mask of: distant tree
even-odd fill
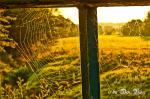
[[[123,35],[126,36],[136,36],[141,35],[142,31],[142,27],[143,23],[140,19],[135,19],[137,20],[132,20],[128,22],[124,25],[122,26],[122,30],[121,30]]]
[[[105,35],[111,35],[114,31],[115,33],[115,28],[114,30],[113,26],[104,26],[103,30]]]
[[[98,32],[100,35],[104,33],[104,32],[101,25],[98,25]]]
[[[150,12],[148,12],[146,19],[144,21],[143,30],[142,35],[145,36],[150,36]]]
[[[56,17],[60,20],[56,22],[54,28],[55,26],[56,30],[55,33],[56,31],[56,36],[60,38],[69,37],[78,36],[78,26],[71,21],[70,19],[66,19],[61,15],[60,15]]]

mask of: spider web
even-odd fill
[[[59,27],[55,27],[57,23],[55,23],[55,15],[52,16],[53,13],[51,13],[47,12],[47,9],[31,8],[26,8],[25,12],[19,14],[20,18],[17,20],[19,21],[15,27],[19,32],[19,38],[17,47],[16,48],[22,58],[21,60],[26,63],[24,66],[31,69],[31,70],[34,74],[28,79],[31,81],[30,84],[36,80],[40,82],[41,85],[45,84],[46,87],[46,85],[50,85],[50,93],[56,94],[56,93],[51,87],[58,85],[57,86],[57,87],[61,87],[61,83],[59,86],[59,81],[67,80],[67,78],[63,78],[63,76],[72,75],[75,81],[74,75],[76,78],[76,74],[80,79],[80,67],[75,67],[79,69],[70,69],[73,71],[66,71],[65,68],[69,68],[72,66],[70,63],[69,67],[67,61],[71,61],[71,59],[75,53],[79,52],[79,42],[75,42],[79,39],[72,41],[71,37],[69,40],[73,46],[67,45],[67,41],[63,39],[61,34],[56,37]],[[58,65],[58,72],[54,72],[56,68]],[[79,58],[79,56],[75,55],[75,59]],[[12,36],[16,37],[16,34]],[[49,22],[50,18],[52,18],[51,21],[50,20]],[[71,49],[64,48],[67,47]],[[52,10],[54,9],[50,9],[48,10]],[[60,26],[61,30],[62,26]],[[67,27],[66,30],[67,32]],[[68,80],[67,83],[69,82]]]
[[[29,65],[33,72],[36,70],[34,69],[39,69],[39,67],[37,67],[38,63],[36,62],[38,61],[36,57],[35,55],[34,57],[34,52],[29,51],[32,49],[32,44],[36,44],[33,46],[39,46],[33,41],[39,41],[40,45],[42,41],[42,40],[46,39],[44,43],[42,44],[46,45],[41,47],[43,48],[40,48],[40,50],[49,49],[48,44],[50,44],[48,38],[46,38],[47,33],[49,33],[48,29],[46,28],[50,28],[50,24],[49,23],[46,19],[49,17],[47,17],[47,13],[45,10],[45,12],[34,9],[34,11],[33,13],[33,9],[29,9],[29,10],[25,12],[25,16],[24,17],[20,19],[20,23],[19,26],[15,26],[17,27],[18,30],[19,28],[20,33],[20,37],[19,46],[17,46],[17,49],[20,53],[27,61],[28,64],[31,64]],[[33,63],[28,63],[31,61],[33,61]],[[41,62],[40,62],[39,64],[45,64]],[[46,18],[44,21],[43,18]],[[53,37],[52,34],[51,37]]]

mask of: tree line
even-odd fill
[[[148,12],[147,17],[143,20],[145,21],[143,21],[139,19],[133,19],[130,21],[126,23],[119,28],[112,27],[115,25],[110,25],[102,26],[104,25],[99,25],[99,34],[111,35],[112,34],[118,33],[119,35],[128,36],[150,36],[150,12]]]
[[[17,61],[16,57],[20,57],[16,47],[25,47],[32,53],[31,45],[36,44],[38,41],[39,43],[44,45],[46,41],[47,42],[50,44],[49,42],[54,43],[53,41],[57,40],[56,39],[68,37],[78,36],[78,26],[75,24],[70,20],[63,17],[60,13],[58,9],[54,8],[20,8],[18,9],[0,9],[0,57],[0,63],[1,61],[7,64],[13,63],[11,65],[11,66],[18,65],[13,61]],[[7,57],[10,55],[12,57]]]

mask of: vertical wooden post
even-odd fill
[[[87,27],[87,19],[86,15],[87,17],[86,13],[87,15],[87,10],[86,10],[83,8],[79,8],[79,21],[80,37],[80,45],[81,61],[81,65],[82,81],[82,93],[83,99],[90,99],[90,88],[89,84],[90,86],[89,75],[89,64],[88,59],[89,61],[88,56],[88,42]]]
[[[98,36],[97,19],[97,11],[96,7],[85,6],[81,6],[80,8],[79,6],[79,19],[80,37],[80,41],[81,59],[81,63],[82,81],[82,89],[83,99],[100,99],[100,90],[99,75],[99,71],[98,54]]]

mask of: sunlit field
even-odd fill
[[[102,35],[100,36],[99,34],[99,41],[98,39],[99,46],[99,50],[109,51],[113,50],[111,51],[118,51],[116,52],[121,51],[125,52],[132,51],[130,52],[134,51],[138,51],[143,52],[144,49],[146,51],[144,51],[145,53],[149,52],[148,49],[150,49],[150,38],[148,37],[142,37],[144,38],[137,36],[138,37],[134,36],[130,37],[123,36],[111,35],[107,36],[109,35]],[[64,48],[65,49],[69,51],[74,51],[73,49],[79,49],[75,47],[77,46],[78,48],[79,44],[79,38],[77,37],[68,37],[70,38],[65,38],[57,40],[59,41],[58,46],[54,46],[54,48],[60,48],[60,50],[63,46]],[[75,50],[76,54],[80,52],[77,52],[77,50]],[[69,45],[68,43],[69,41]]]
[[[111,98],[119,97],[126,98],[132,98],[136,99],[137,97],[144,98],[149,97],[150,93],[149,89],[150,85],[149,86],[150,80],[149,76],[150,74],[150,67],[149,69],[150,63],[150,41],[140,37],[131,37],[111,36],[99,36],[99,53],[100,58],[99,59],[100,63],[100,67],[101,73],[100,72],[101,88],[101,95],[104,99]],[[58,43],[62,43],[62,47],[59,49],[64,48],[64,50],[66,50],[68,54],[73,53],[70,55],[79,55],[79,45],[79,38],[77,37],[72,37],[74,38],[70,38],[60,39]],[[107,92],[113,92],[113,90],[120,90],[122,89],[130,90],[130,91],[138,89],[142,92],[138,94],[136,94],[132,93],[123,95],[118,95],[113,94]],[[74,64],[80,61],[74,61],[72,60]],[[77,90],[74,91],[78,91],[78,87],[73,87]],[[67,42],[71,42],[68,45]]]
[[[0,68],[0,99],[82,99],[82,81],[80,53],[80,47],[79,29],[79,25],[75,24],[66,16],[66,18],[61,14],[57,8],[21,8],[17,9],[0,9]],[[102,99],[149,99],[150,95],[150,27],[150,13],[146,9],[147,17],[143,17],[139,19],[133,19],[125,23],[100,23],[98,26],[98,50],[100,73],[100,94]],[[120,22],[119,20],[115,22]]]
[[[104,99],[121,97],[137,99],[139,96],[139,99],[143,98],[148,99],[145,97],[150,97],[150,76],[149,78],[150,72],[150,41],[146,39],[138,37],[131,37],[111,36],[107,36],[99,36],[99,51],[100,73],[101,91],[101,95]],[[79,99],[82,97],[81,92],[81,79],[80,64],[79,37],[70,37],[68,38],[57,39],[52,47],[50,52],[47,51],[45,55],[40,58],[46,57],[45,58],[51,57],[48,55],[53,55],[50,61],[42,66],[39,70],[33,73],[28,69],[24,67],[20,68],[13,73],[8,75],[5,79],[10,82],[5,89],[1,88],[1,93],[5,92],[5,96],[1,96],[5,99],[7,97],[24,97],[28,92],[32,93],[25,97],[47,97],[47,99],[61,98],[62,99],[69,99],[73,97]],[[135,94],[114,94],[113,91],[116,90],[126,89],[127,90],[132,90],[135,88],[142,90],[143,93]],[[10,85],[18,79],[17,84],[19,87],[15,89]],[[26,78],[26,83],[24,83],[24,78],[23,70],[29,75],[27,80]],[[39,58],[39,62],[43,60]],[[41,54],[43,53],[38,53]],[[38,75],[38,80],[37,78]],[[18,78],[15,77],[20,77]]]
[[[118,97],[127,98],[135,98],[133,99],[142,98],[146,98],[150,96],[150,89],[149,91],[150,84],[149,86],[150,80],[149,76],[150,74],[150,67],[149,69],[150,63],[150,41],[147,39],[139,37],[131,37],[113,36],[109,36],[103,35],[105,36],[99,36],[99,51],[100,71],[101,91],[101,95],[102,99],[115,98],[120,98]],[[63,42],[63,46],[68,53],[73,53],[70,55],[79,55],[79,51],[78,53],[79,48],[75,46],[78,46],[79,42],[79,39],[78,37],[75,37],[71,38],[67,38],[59,40],[61,44]],[[116,90],[119,92],[122,89],[126,89],[127,91],[129,90],[133,93],[127,94],[116,94],[112,92]],[[77,90],[74,91],[77,91],[78,87],[73,87]],[[135,90],[140,92],[136,94]],[[71,42],[68,45],[67,42]],[[78,61],[74,61],[75,64]],[[73,50],[77,49],[76,50],[76,51]]]

